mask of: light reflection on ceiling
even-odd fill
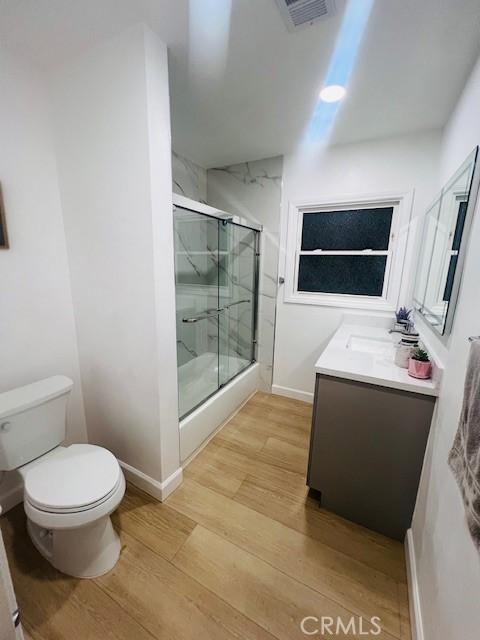
[[[323,89],[333,85],[337,85],[345,88],[348,95],[348,83],[358,55],[363,35],[370,15],[374,0],[349,0],[345,12],[336,42],[335,47],[323,84]],[[340,100],[329,102],[323,101],[320,96],[306,130],[304,143],[309,144],[326,144],[331,133],[341,102]]]
[[[227,62],[232,8],[232,0],[189,0],[189,69],[191,78],[195,78],[197,83],[209,83],[221,80],[224,74]]]

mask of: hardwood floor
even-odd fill
[[[300,622],[306,616],[340,618],[345,628],[354,615],[349,632],[331,636],[335,626],[331,627],[326,618],[324,632],[311,637],[365,638],[372,617],[380,617],[381,633],[370,637],[407,640],[411,638],[403,547],[394,541],[342,519],[322,509],[306,494],[305,477],[311,414],[310,404],[258,392],[186,468],[184,482],[163,505],[131,486],[113,520],[123,543],[120,561],[110,573],[96,580],[77,580],[58,573],[35,551],[26,534],[23,508],[19,506],[0,519],[26,636],[34,640],[86,639],[237,640],[289,640],[308,637],[301,631]]]

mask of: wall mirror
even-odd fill
[[[467,243],[479,185],[478,146],[468,157],[452,178],[448,181],[426,213],[421,240],[413,299],[414,307],[435,330],[440,335],[446,335],[450,333],[459,290]]]

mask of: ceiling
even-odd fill
[[[274,0],[233,0],[225,60],[210,75],[204,67],[205,60],[195,58],[189,35],[189,0],[0,0],[0,42],[45,69],[55,66],[99,41],[138,21],[146,21],[169,46],[173,146],[177,152],[207,168],[286,153],[295,149],[311,116],[335,43],[345,6],[345,0],[336,0],[337,12],[334,17],[294,33],[287,31]],[[446,123],[480,50],[480,1],[474,0],[375,0],[346,96],[339,111],[331,143],[345,143],[441,127]],[[196,54],[207,58],[212,41],[207,37]],[[205,8],[215,3],[227,7],[230,0],[203,0]],[[207,10],[203,17],[210,26]]]

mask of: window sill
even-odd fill
[[[288,304],[300,304],[318,306],[322,306],[351,309],[356,310],[366,310],[374,312],[379,311],[390,313],[395,312],[395,306],[383,298],[364,298],[360,296],[350,296],[330,294],[297,294],[285,295],[284,302]]]

